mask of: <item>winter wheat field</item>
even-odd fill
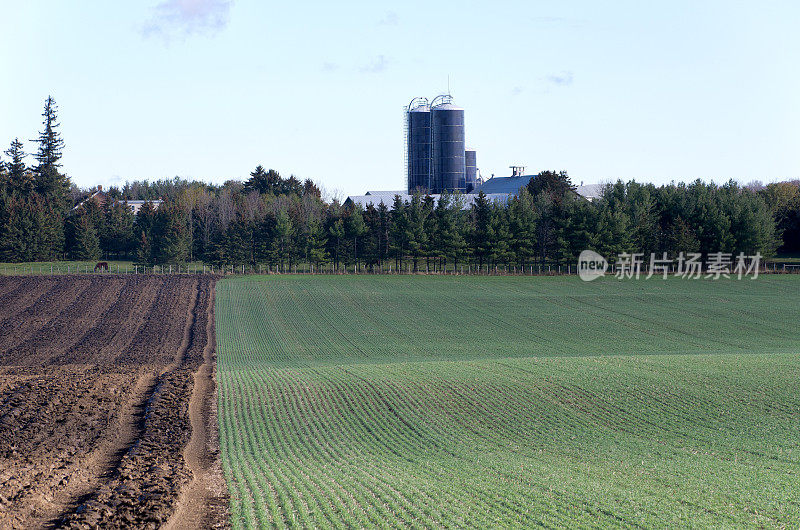
[[[755,280],[601,280],[584,284],[576,278],[271,276],[225,279],[216,285],[217,385],[222,466],[230,494],[231,525],[235,528],[274,526],[323,527],[416,526],[420,527],[575,526],[630,527],[797,527],[800,516],[800,277],[763,276]]]

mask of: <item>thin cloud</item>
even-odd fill
[[[375,74],[384,72],[387,68],[389,63],[388,59],[383,55],[378,55],[372,59],[369,63],[359,68],[359,71],[362,73]]]
[[[574,77],[572,71],[565,71],[558,74],[551,75],[546,78],[549,83],[559,86],[569,86],[573,84]]]
[[[392,11],[388,11],[384,16],[378,23],[379,25],[388,26],[396,26],[399,22],[399,18],[396,12]]]
[[[159,36],[167,40],[175,36],[185,37],[197,34],[214,34],[225,28],[228,23],[233,0],[164,0],[154,7],[152,18],[146,22],[141,31],[144,36]]]
[[[516,86],[512,88],[511,93],[512,96],[519,96],[524,90],[524,88],[520,86]]]
[[[322,66],[322,70],[325,72],[333,72],[338,70],[339,69],[339,65],[335,63],[331,62],[323,62]]]

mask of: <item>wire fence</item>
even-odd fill
[[[510,265],[468,264],[452,266],[443,269],[423,263],[414,267],[413,263],[369,265],[341,265],[337,267],[331,263],[317,265],[309,264],[275,264],[218,266],[203,264],[164,264],[160,265],[112,264],[105,265],[101,262],[95,265],[84,263],[69,264],[49,263],[4,264],[0,266],[0,272],[4,275],[37,275],[110,274],[119,275],[142,274],[168,275],[177,274],[245,275],[262,274],[337,275],[456,275],[509,276],[570,276],[579,274],[577,265]],[[758,274],[800,274],[800,264],[763,262],[758,268]],[[660,269],[652,271],[652,276],[680,276],[682,272],[675,266]],[[651,274],[650,267],[644,264],[638,274],[645,277]],[[704,275],[714,273],[703,267],[699,272]],[[605,275],[612,276],[616,273],[610,269]],[[726,273],[735,277],[736,272],[731,270]]]

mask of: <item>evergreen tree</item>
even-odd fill
[[[527,186],[529,193],[535,197],[542,194],[548,195],[554,202],[559,203],[566,197],[575,194],[575,187],[572,183],[566,171],[557,172],[553,171],[544,171],[530,180]]]
[[[407,246],[410,258],[412,259],[413,269],[414,273],[418,271],[418,263],[427,245],[427,241],[428,237],[425,229],[426,225],[427,208],[425,207],[419,194],[415,194],[412,198],[407,209],[408,215],[408,235]]]
[[[620,253],[640,252],[633,247],[631,239],[630,220],[621,205],[604,204],[599,216],[595,234],[592,239],[594,248],[602,255],[611,260],[615,259]]]
[[[74,215],[70,216],[69,223],[72,227],[70,231],[72,234],[72,241],[69,249],[69,253],[74,260],[95,260],[99,258],[101,253],[98,235],[90,215],[87,211],[82,210]]]
[[[265,171],[262,165],[258,165],[253,172],[250,173],[250,178],[245,182],[244,187],[245,191],[256,191],[260,194],[278,194],[283,191],[282,180],[278,172],[272,169]]]
[[[293,252],[292,239],[293,225],[288,213],[284,210],[279,210],[276,216],[275,229],[273,242],[276,261],[280,264],[282,269],[287,263],[290,271],[293,257],[292,250]]]
[[[453,262],[454,270],[457,269],[459,260],[463,254],[465,243],[462,232],[460,228],[460,214],[461,204],[451,194],[442,194],[435,210],[436,224],[436,235],[435,237],[441,258],[441,270],[447,271],[448,258]]]
[[[339,255],[342,240],[345,236],[344,223],[340,217],[333,222],[329,229],[329,233],[330,237],[329,240],[333,245],[333,253],[334,267],[337,272],[339,268],[340,254]]]
[[[398,271],[402,270],[403,264],[403,260],[409,247],[409,243],[411,236],[409,229],[409,220],[407,210],[407,205],[402,200],[399,195],[395,195],[391,212],[390,237],[390,249],[395,261],[395,267]]]
[[[190,242],[187,223],[184,212],[174,203],[168,201],[161,204],[156,213],[150,239],[155,263],[166,264],[179,264],[187,261],[189,257],[189,248]]]
[[[24,160],[26,155],[23,150],[23,143],[16,137],[11,143],[9,149],[4,152],[10,158],[9,162],[5,164],[6,174],[4,181],[4,186],[9,193],[18,193],[27,196],[34,191],[34,180],[27,170]]]
[[[353,262],[358,270],[359,264],[358,246],[360,238],[366,234],[367,230],[360,206],[354,205],[345,216],[345,236],[349,238],[352,242],[353,256]]]
[[[320,264],[324,262],[326,257],[325,247],[326,241],[323,228],[320,222],[313,218],[309,223],[308,228],[308,232],[306,242],[306,258],[309,263],[314,265],[316,269],[319,269]]]
[[[101,247],[105,253],[114,255],[117,257],[126,256],[133,251],[135,244],[135,217],[127,203],[127,201],[119,202],[109,200],[106,205],[104,215],[104,222],[100,234]]]
[[[510,249],[518,264],[523,270],[527,264],[535,255],[535,240],[536,218],[532,196],[524,187],[520,192],[519,196],[512,198],[508,207],[510,242]]]
[[[490,245],[489,252],[489,257],[496,267],[499,263],[508,263],[511,254],[510,249],[510,233],[507,215],[507,209],[499,205],[492,205],[491,212],[488,239]]]
[[[35,216],[30,199],[17,196],[8,197],[4,196],[3,201],[2,224],[0,224],[0,256],[2,260],[11,262],[34,261],[37,255],[37,241],[35,229]]]
[[[377,210],[378,214],[378,249],[377,256],[378,262],[382,268],[384,260],[388,259],[390,250],[391,215],[386,205],[382,201],[378,206]]]
[[[492,207],[483,191],[480,191],[478,195],[475,199],[472,206],[472,222],[471,247],[473,255],[478,261],[479,268],[481,268],[488,257],[492,247],[491,234]]]
[[[58,204],[62,202],[66,205],[66,199],[69,189],[69,180],[59,172],[60,162],[64,146],[64,142],[58,129],[60,125],[57,119],[57,106],[52,96],[47,97],[43,114],[43,128],[37,140],[38,146],[35,156],[37,163],[35,170],[36,178],[36,191],[44,197]]]
[[[139,265],[146,266],[154,264],[152,250],[150,242],[146,232],[141,230],[141,233],[137,251],[137,262]]]

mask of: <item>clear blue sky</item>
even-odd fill
[[[660,183],[697,178],[771,181],[800,176],[800,3],[793,1],[539,1],[269,2],[261,0],[178,0],[130,2],[5,1],[0,26],[0,141],[6,149],[13,137],[35,138],[45,97],[51,93],[58,102],[66,146],[63,169],[81,186],[118,183],[128,179],[180,176],[215,181],[245,177],[257,164],[318,181],[330,192],[356,194],[371,189],[401,189],[404,185],[402,108],[415,95],[433,96],[447,89],[448,74],[454,99],[466,109],[467,145],[476,149],[483,176],[507,174],[509,164],[527,165],[531,170],[566,169],[575,181],[588,183],[620,178]]]

